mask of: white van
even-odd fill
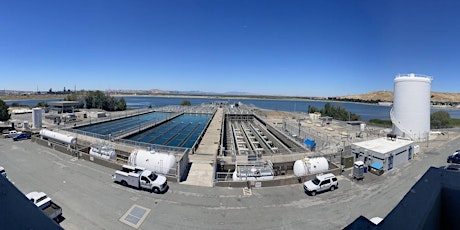
[[[335,175],[331,173],[326,173],[328,174],[321,174],[316,176],[315,178],[304,183],[304,188],[305,192],[309,193],[313,196],[314,196],[319,192],[330,190],[332,191],[338,188],[338,183],[337,179]]]

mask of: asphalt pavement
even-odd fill
[[[113,170],[81,159],[77,159],[70,156],[36,144],[29,140],[14,142],[10,139],[0,139],[0,165],[6,169],[9,179],[25,194],[32,191],[43,191],[62,207],[64,219],[60,225],[66,229],[233,229],[342,229],[361,215],[370,218],[377,216],[384,217],[390,212],[430,166],[438,167],[446,164],[446,157],[456,149],[460,149],[460,137],[452,134],[434,142],[421,145],[422,152],[409,162],[379,176],[367,173],[362,181],[352,180],[349,170],[339,177],[339,189],[332,192],[321,193],[313,197],[304,193],[302,184],[265,188],[254,188],[249,192],[239,188],[200,187],[169,182],[170,189],[163,195],[121,186],[112,182]]]

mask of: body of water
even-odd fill
[[[229,103],[234,103],[241,102],[245,104],[252,105],[264,109],[294,112],[302,112],[307,113],[309,105],[317,108],[322,109],[326,103],[330,103],[335,106],[340,106],[344,108],[349,112],[357,114],[361,116],[361,120],[366,121],[373,119],[390,120],[390,114],[391,106],[383,106],[371,104],[367,104],[347,102],[316,101],[310,100],[274,100],[252,99],[233,99],[211,98],[198,98],[176,97],[125,97],[125,100],[129,108],[146,108],[150,105],[153,107],[159,107],[169,105],[180,105],[185,100],[189,100],[193,106],[204,103],[211,103],[217,101],[226,101]],[[451,118],[455,118],[460,119],[460,110],[450,109],[444,109],[450,114]],[[431,112],[439,111],[443,109],[432,109]]]
[[[132,108],[136,109],[141,108],[147,108],[148,106],[159,107],[170,105],[180,105],[185,100],[189,100],[192,105],[198,105],[204,103],[211,103],[217,101],[226,101],[229,103],[234,103],[241,102],[245,104],[252,105],[264,109],[294,112],[302,112],[307,113],[308,107],[310,105],[322,110],[326,102],[336,106],[340,106],[344,108],[349,112],[357,114],[361,116],[361,120],[366,121],[373,119],[391,120],[389,115],[391,108],[390,106],[384,106],[346,102],[317,101],[303,100],[272,100],[250,99],[233,99],[211,98],[198,98],[176,97],[124,97],[128,108]],[[5,101],[9,106],[13,103],[17,103],[21,105],[35,106],[39,102],[43,101],[47,102],[51,101],[62,100],[63,99],[48,99],[44,100],[27,100]],[[443,109],[450,114],[451,118],[455,118],[460,119],[460,110],[448,109]],[[435,109],[431,109],[431,113],[442,110],[437,108]]]

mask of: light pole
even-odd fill
[[[340,164],[341,170],[341,174],[343,170],[343,154],[345,147],[345,141],[342,141],[343,145],[341,151]]]
[[[298,136],[300,140],[300,132],[301,124],[299,120],[298,125]]]

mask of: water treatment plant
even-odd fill
[[[262,187],[291,184],[306,180],[315,174],[328,172],[339,173],[345,168],[352,166],[353,161],[360,159],[367,165],[377,162],[388,169],[393,169],[393,155],[384,158],[369,154],[375,147],[359,151],[354,142],[372,140],[391,132],[386,130],[370,129],[362,122],[339,122],[317,114],[298,114],[289,119],[269,120],[258,108],[239,103],[230,103],[221,101],[193,106],[166,106],[153,109],[141,109],[122,112],[86,111],[72,111],[77,102],[50,102],[58,113],[71,112],[72,117],[62,116],[62,124],[59,116],[51,114],[44,115],[47,128],[41,131],[41,137],[35,141],[54,148],[60,145],[70,148],[73,155],[116,168],[122,164],[141,165],[155,165],[162,168],[169,179],[185,184],[205,186],[244,187],[247,181],[256,181],[252,184]],[[426,139],[428,132],[423,124],[423,131],[416,130],[413,122],[426,124],[426,118],[429,113],[429,93],[431,78],[410,74],[395,76],[395,98],[391,116],[394,125],[393,132],[403,138],[411,138],[418,141]],[[409,148],[409,161],[418,151],[413,141],[394,148]],[[33,127],[41,127],[41,110],[33,109]],[[382,140],[383,145],[391,146],[396,144]],[[408,94],[416,88],[418,95]],[[131,157],[133,152],[140,152],[135,157]],[[143,159],[143,163],[132,159]],[[415,108],[405,109],[413,104]],[[156,157],[163,153],[165,157]],[[394,162],[405,162],[403,159]],[[109,154],[106,149],[112,150]]]
[[[210,104],[204,104],[196,106],[168,106],[150,110],[146,109],[132,111],[128,113],[113,113],[96,116],[85,111],[75,112],[77,119],[66,123],[58,129],[42,131],[41,139],[36,140],[50,146],[50,141],[55,149],[60,143],[74,149],[76,155],[90,159],[97,162],[104,158],[106,164],[119,165],[128,163],[136,166],[145,165],[131,157],[132,153],[141,150],[145,151],[136,155],[150,164],[155,164],[162,168],[172,167],[165,171],[166,176],[175,181],[191,184],[210,186],[232,186],[241,187],[246,186],[246,181],[258,181],[258,186],[270,186],[296,183],[297,179],[302,177],[311,176],[306,174],[299,177],[294,175],[294,163],[307,157],[328,157],[326,167],[323,166],[321,172],[336,171],[340,169],[336,162],[328,162],[332,159],[330,154],[321,153],[312,151],[315,147],[309,146],[304,143],[302,138],[293,134],[289,124],[285,122],[281,126],[263,119],[254,112],[255,108],[240,103],[232,104],[218,102]],[[116,157],[111,158],[108,153],[103,158],[100,152],[101,145],[114,149]],[[198,169],[199,174],[204,172],[212,177],[209,178],[193,178]],[[155,158],[159,154],[174,156],[174,164],[170,163],[171,159]],[[209,163],[213,166],[204,169],[196,166]],[[211,145],[203,144],[208,141]],[[71,137],[71,143],[67,137]]]
[[[410,187],[419,177],[430,159],[439,164],[443,161],[437,151],[454,149],[455,142],[449,143],[460,135],[452,133],[448,135],[427,134],[431,142],[423,142],[425,136],[407,132],[414,129],[406,122],[407,111],[396,108],[407,101],[407,95],[400,94],[396,98],[392,119],[399,121],[394,130],[371,127],[362,122],[342,122],[317,114],[295,113],[281,113],[239,103],[231,104],[221,101],[193,106],[168,106],[108,113],[98,110],[86,110],[72,111],[73,116],[47,113],[39,109],[32,110],[32,124],[21,123],[23,128],[37,131],[32,140],[10,146],[8,139],[2,139],[2,162],[6,163],[8,175],[17,181],[21,172],[38,175],[44,171],[49,173],[46,178],[36,178],[25,185],[26,190],[41,183],[58,189],[48,192],[63,208],[66,220],[61,225],[68,229],[77,229],[82,226],[93,228],[125,229],[128,225],[133,228],[169,228],[186,229],[190,227],[228,229],[239,223],[243,229],[256,229],[279,228],[289,226],[293,229],[303,229],[307,223],[319,229],[343,228],[360,214],[366,217],[353,222],[353,226],[377,226],[367,221],[373,217],[386,216]],[[146,168],[166,177],[170,188],[163,194],[155,194],[114,184],[110,178],[112,173],[123,165]],[[316,197],[306,195],[301,184],[319,175],[330,175],[335,174],[334,192],[320,194]],[[408,79],[395,78],[395,90],[405,91],[414,86],[410,83],[416,76],[408,75]],[[360,160],[370,171],[363,174],[360,181],[355,180],[353,162]],[[23,162],[31,158],[37,163],[26,168],[11,168],[10,162]],[[327,227],[308,218],[319,219],[329,215]],[[415,116],[414,120],[422,120],[426,110],[425,106]],[[367,203],[371,199],[382,209],[375,209]],[[426,95],[419,93],[418,98],[426,101]],[[62,109],[69,104],[56,102]],[[18,119],[25,118],[29,115],[17,115]],[[337,214],[349,211],[349,216]],[[101,218],[101,222],[95,221],[95,216]],[[277,218],[282,218],[286,223],[279,222]],[[399,80],[408,81],[400,85]]]

